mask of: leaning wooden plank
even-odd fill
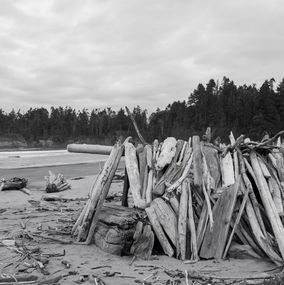
[[[146,142],[144,138],[143,137],[140,132],[137,124],[133,115],[130,111],[126,105],[125,109],[126,108],[127,113],[131,120],[136,132],[138,137],[144,146],[146,143]]]
[[[135,239],[134,237],[134,242],[131,247],[131,253],[136,257],[142,258],[142,259],[146,260],[150,259],[152,251],[154,244],[154,234],[151,228],[151,225],[145,225],[139,236],[138,235]]]
[[[282,214],[284,210],[283,207],[281,193],[280,188],[278,184],[274,178],[275,177],[272,177],[268,179],[268,185],[270,189],[271,194],[272,192],[272,197],[276,208],[278,213],[281,214]]]
[[[236,180],[239,174],[239,169],[238,156],[236,151],[234,151],[233,154],[234,170],[234,174]],[[234,145],[236,142],[235,138],[231,130],[229,137],[231,145]]]
[[[141,198],[141,189],[139,173],[138,164],[136,156],[136,150],[132,143],[126,143],[125,146],[125,162],[130,184],[130,189],[133,197],[134,205],[139,208],[144,209],[146,208],[146,200]]]
[[[146,212],[153,229],[165,253],[166,254],[171,257],[174,253],[174,251],[167,238],[157,217],[155,210],[153,206],[151,206],[145,209]]]
[[[111,169],[110,170],[108,177],[104,177],[103,181],[102,179],[101,191],[95,211],[94,215],[90,224],[90,227],[86,241],[86,244],[90,244],[92,241],[94,232],[98,222],[99,218],[100,212],[103,206],[103,204],[108,193],[114,176],[121,158],[124,148],[125,144],[126,144],[128,144],[128,138],[125,143],[122,145],[118,145],[118,149],[117,154],[114,160],[114,162]]]
[[[255,152],[251,150],[250,157],[252,165],[256,178],[258,182],[259,191],[261,198],[263,204],[267,215],[272,227],[278,246],[281,253],[282,259],[284,256],[284,230],[283,225],[280,218],[278,214],[272,198],[266,181],[262,173],[259,163],[258,159]]]
[[[227,187],[234,184],[235,182],[235,177],[232,157],[230,152],[224,157],[220,157],[220,162],[222,177],[222,185],[223,187]]]
[[[200,253],[200,257],[207,259],[212,258],[221,259],[226,245],[227,237],[230,223],[233,212],[235,206],[237,194],[239,188],[240,182],[240,178],[238,178],[237,182],[233,185],[223,191],[223,192],[216,203],[213,209],[213,215],[214,223],[212,231],[208,228],[207,228],[204,239],[201,249]]]
[[[189,179],[187,179],[186,182],[188,186],[188,222],[190,233],[191,251],[191,259],[193,260],[197,260],[199,259],[198,254],[197,243],[196,230],[195,226],[193,209],[192,202],[192,194],[191,187]]]
[[[193,136],[192,140],[193,154],[193,165],[194,181],[194,185],[200,186],[201,188],[202,182],[202,164],[201,149],[200,140],[199,136]]]
[[[168,193],[170,193],[179,187],[185,178],[188,176],[193,159],[192,149],[190,147],[190,156],[187,162],[186,163],[185,167],[182,174],[181,175],[178,180],[173,183],[170,187],[166,189]]]
[[[78,230],[77,240],[78,242],[86,239],[89,229],[97,204],[100,195],[102,190],[102,186],[105,182],[105,177],[108,177],[113,166],[114,162],[119,150],[119,144],[116,144],[113,148],[110,155],[105,163],[103,168],[99,174],[91,190],[90,195],[90,202],[87,202],[85,207],[86,207],[82,221]]]
[[[147,185],[146,194],[145,199],[146,197],[146,203],[149,204],[151,203],[152,199],[153,182],[153,169],[150,169],[149,173],[148,174],[148,181]]]
[[[173,210],[170,205],[161,198],[158,198],[154,200],[151,204],[154,208],[157,215],[158,219],[164,230],[168,236],[174,246],[177,246],[178,238],[178,223],[177,218]]]
[[[178,219],[178,234],[179,244],[180,248],[181,260],[185,260],[186,256],[186,247],[187,235],[186,237],[187,229],[188,208],[188,185],[187,180],[188,179],[184,180],[181,186],[181,192],[180,203]]]
[[[234,223],[234,225],[231,232],[226,246],[223,255],[223,259],[226,258],[226,257],[235,233],[238,226],[241,218],[243,214],[243,212],[245,208],[245,206],[249,197],[249,189],[246,189],[243,187],[245,189],[244,192],[245,192],[243,198],[238,214]],[[243,184],[243,186],[244,186],[242,181],[241,184],[241,189]]]
[[[199,219],[197,227],[197,234],[196,232],[197,238],[197,245],[198,251],[199,251],[203,242],[205,234],[208,221],[208,210],[207,203],[204,201]],[[210,195],[211,191],[211,189],[210,189],[208,194]]]
[[[85,153],[97,154],[108,155],[111,153],[112,147],[112,146],[101,145],[83,144],[68,144],[67,146],[67,150],[68,152]]]
[[[271,175],[267,167],[263,161],[263,158],[259,156],[258,158],[260,167],[265,178],[271,178]]]
[[[172,179],[176,172],[178,167],[177,162],[179,154],[181,154],[181,152],[183,148],[186,144],[183,140],[178,140],[176,146],[176,152],[174,157],[170,164],[163,175],[156,184],[154,190],[153,188],[153,193],[158,196],[160,196],[164,194],[165,190],[165,184],[171,182]]]
[[[180,205],[178,204],[180,204],[176,196],[177,195],[172,195],[169,199],[171,206],[178,217],[179,213],[179,209]]]
[[[260,247],[272,261],[278,265],[282,264],[284,262],[281,258],[273,249],[263,234],[257,219],[251,203],[248,199],[246,206],[246,212],[250,225],[251,230],[253,234],[254,239],[255,239]]]
[[[128,200],[129,184],[129,180],[126,167],[125,168],[125,173],[124,180],[123,189],[122,202],[121,200],[122,204],[121,205],[125,207],[128,207]]]
[[[140,144],[139,147],[135,148],[137,149],[138,158],[139,162],[139,170],[140,178],[141,192],[141,196],[143,191],[144,176],[146,168],[147,163],[146,159],[146,155],[147,151],[146,148],[142,147],[144,146]]]
[[[209,196],[207,193],[208,189],[214,189],[215,187],[215,183],[213,179],[210,174],[205,157],[204,153],[203,152],[203,147],[201,147],[202,159],[203,172],[202,181],[202,186],[203,194],[205,198],[205,201],[207,204],[209,219],[210,230],[211,229],[212,229],[214,221],[213,220],[211,205]]]
[[[260,210],[260,206],[255,195],[254,191],[250,191],[249,195],[258,221],[264,235],[267,236],[266,229],[263,220]],[[242,161],[244,162],[247,170],[249,174],[250,174],[258,188],[258,182],[256,178],[255,174],[251,166],[247,160],[247,159],[243,157],[241,153],[239,151],[240,162],[241,165]],[[250,185],[250,181],[246,173],[243,177],[245,179],[247,188],[249,183]]]
[[[88,205],[90,202],[90,200],[88,200],[86,204],[82,210],[78,218],[72,228],[71,235],[73,236],[78,235],[78,227],[80,227],[84,218],[86,212],[88,207]]]
[[[218,151],[212,147],[205,145],[203,147],[203,151],[209,171],[211,176],[214,180],[215,187],[213,188],[216,190],[219,184],[221,177],[220,173],[221,173],[220,169],[220,165],[218,155]]]

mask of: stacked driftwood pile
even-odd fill
[[[229,145],[222,144],[217,140],[211,143],[210,128],[203,137],[194,136],[187,141],[180,140],[170,137],[159,143],[156,139],[152,145],[144,143],[136,147],[127,139],[123,144],[117,143],[113,148],[109,157],[97,179],[90,194],[90,198],[73,228],[73,234],[77,236],[77,240],[82,242],[91,243],[99,219],[99,215],[123,151],[125,151],[126,176],[132,196],[134,206],[146,212],[148,219],[137,225],[131,252],[148,258],[153,246],[153,241],[149,242],[154,233],[160,244],[165,254],[182,259],[198,260],[200,258],[225,258],[231,246],[238,244],[238,248],[249,249],[253,256],[268,258],[277,264],[282,264],[284,257],[284,229],[283,225],[284,181],[284,150],[280,137],[284,132],[278,133],[275,137],[259,142],[250,141],[241,136],[235,140],[231,132]],[[143,251],[148,253],[143,255]]]

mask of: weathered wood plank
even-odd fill
[[[205,234],[204,241],[201,248],[200,255],[201,257],[206,259],[213,258],[220,259],[222,257],[226,243],[228,232],[233,211],[236,201],[237,194],[239,186],[239,178],[237,182],[226,189],[225,189],[219,198],[215,205],[213,209],[213,216],[214,224],[211,233],[208,226]]]

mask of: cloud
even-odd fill
[[[273,77],[279,81],[283,78],[284,40],[281,36],[284,19],[284,6],[280,0],[264,1],[224,1],[203,1],[161,0],[153,1],[123,0],[119,1],[109,0],[39,0],[2,0],[0,15],[0,85],[1,107],[6,110],[43,106],[47,107],[60,105],[78,108],[104,108],[110,106],[117,109],[126,105],[132,107],[139,105],[152,111],[159,107],[164,107],[175,100],[185,100],[200,81],[205,84],[211,78],[220,79],[224,76],[231,78],[238,84],[262,83],[265,79]]]

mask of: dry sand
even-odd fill
[[[61,275],[65,276],[57,284],[79,284],[81,276],[86,276],[86,280],[82,284],[96,284],[90,281],[87,276],[94,276],[101,278],[107,285],[116,284],[142,284],[142,280],[153,273],[159,280],[153,284],[170,284],[174,280],[181,280],[181,284],[186,284],[184,278],[172,278],[166,274],[165,270],[177,272],[186,270],[206,275],[228,277],[243,277],[265,275],[264,271],[270,270],[276,266],[268,262],[250,259],[244,260],[231,259],[224,261],[200,261],[194,264],[186,264],[176,259],[165,256],[154,256],[150,261],[137,260],[131,265],[129,265],[132,258],[128,256],[120,257],[103,252],[94,245],[60,244],[60,243],[39,238],[31,241],[25,240],[25,244],[29,246],[39,246],[43,253],[62,253],[65,249],[65,256],[50,258],[46,268],[50,275],[46,276],[36,270],[31,269],[20,275],[36,275],[40,278],[48,278]],[[22,171],[30,182],[28,188],[32,191],[30,196],[18,191],[6,191],[0,192],[0,240],[12,239],[21,234],[21,223],[26,225],[27,230],[47,234],[48,227],[60,229],[64,228],[68,230],[84,205],[86,201],[60,202],[46,202],[40,199],[45,192],[42,173],[46,173],[50,167],[37,168],[0,170],[0,179],[4,173],[6,177]],[[64,173],[71,172],[75,175],[68,175],[72,189],[55,195],[68,198],[87,198],[89,192],[95,179],[95,175],[99,170],[98,162],[93,164],[64,165]],[[0,273],[15,273],[24,268],[22,261],[16,269],[15,265],[21,255],[0,244]],[[111,192],[122,192],[122,183],[112,183]],[[39,163],[42,158],[33,157],[28,166],[33,166],[33,163]],[[54,235],[52,236],[66,240],[72,240],[69,235]],[[67,261],[71,264],[71,268],[65,268],[61,261]],[[83,176],[84,168],[86,174],[81,180],[73,180],[72,177]],[[2,158],[2,165],[9,162],[9,158]],[[151,282],[154,280],[152,276],[146,281]],[[80,175],[76,175],[76,171],[80,171]],[[87,175],[92,170],[92,175]]]

